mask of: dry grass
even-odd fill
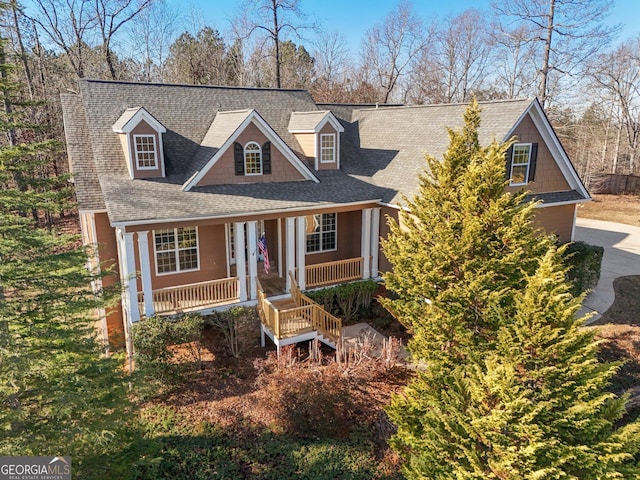
[[[593,200],[582,205],[578,210],[578,217],[622,223],[636,226],[640,226],[640,197],[632,195],[594,195]]]

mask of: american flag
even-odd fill
[[[265,274],[269,274],[270,265],[267,246],[265,235],[264,232],[260,237],[258,243],[258,247],[263,256],[264,260],[264,264]]]

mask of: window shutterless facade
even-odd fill
[[[134,135],[134,145],[136,164],[137,170],[146,170],[157,169],[158,167],[157,157],[158,157],[156,145],[156,139],[155,135]]]
[[[183,227],[185,228],[163,229],[154,231],[154,244],[155,250],[156,272],[158,275],[191,271],[198,270],[199,266],[198,249],[198,234],[197,227]]]
[[[335,134],[320,134],[320,157],[321,163],[334,163],[336,158],[335,139]]]
[[[531,155],[531,144],[513,144],[513,152],[511,162],[510,185],[526,185],[528,181]]]
[[[249,142],[245,147],[244,151],[245,169],[245,175],[262,175],[262,153],[260,145],[254,142]]]
[[[337,228],[336,213],[327,213],[306,216],[305,222],[306,226],[306,253],[312,253],[331,251],[336,250],[337,246]]]

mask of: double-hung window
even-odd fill
[[[336,158],[335,151],[335,134],[320,134],[320,157],[321,163],[334,163]]]
[[[134,143],[136,163],[138,170],[144,170],[157,169],[158,165],[157,160],[156,139],[155,135],[134,135]]]
[[[249,142],[245,147],[244,151],[245,169],[245,175],[262,175],[262,151],[260,145],[254,142]]]
[[[527,184],[529,177],[529,172],[531,156],[531,150],[532,144],[513,144],[513,151],[511,161],[510,185],[523,185]]]
[[[157,274],[177,273],[181,272],[197,270],[199,265],[198,258],[198,242],[197,227],[186,227],[182,228],[154,230],[156,268]]]
[[[337,245],[336,213],[326,213],[306,216],[306,249],[307,253],[312,253],[336,250]]]

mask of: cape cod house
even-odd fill
[[[122,304],[101,312],[103,333],[114,344],[128,331],[127,326],[145,316],[182,311],[206,311],[222,305],[260,303],[264,332],[280,346],[284,338],[303,339],[318,332],[297,335],[293,323],[307,305],[300,290],[364,278],[376,278],[390,266],[380,251],[379,237],[387,235],[385,216],[397,217],[403,196],[418,191],[417,173],[425,167],[424,153],[440,156],[448,147],[447,127],[460,128],[466,105],[437,105],[406,107],[315,104],[308,91],[152,84],[82,80],[77,94],[61,95],[68,154],[76,188],[83,240],[94,247],[90,268],[113,268],[123,285]],[[537,100],[483,102],[480,142],[518,138],[506,160],[511,191],[526,188],[541,201],[537,222],[564,242],[572,240],[577,205],[590,198]],[[296,295],[297,314],[286,317],[268,297],[292,290]],[[330,316],[315,312],[314,328],[335,341],[340,328]],[[101,282],[114,283],[119,279],[107,276]]]

